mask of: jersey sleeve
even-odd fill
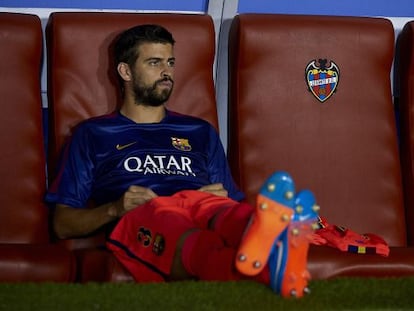
[[[88,132],[87,128],[80,126],[76,130],[65,147],[62,155],[56,178],[51,185],[46,195],[46,202],[56,204],[62,204],[77,208],[82,208],[86,207],[88,200],[91,196],[94,172],[94,160],[93,143]]]
[[[208,151],[209,156],[208,165],[211,183],[223,183],[224,188],[228,191],[229,197],[236,201],[240,201],[244,199],[245,195],[239,189],[235,183],[231,174],[227,160],[222,143],[218,134],[216,130],[212,126],[210,130],[210,135]]]

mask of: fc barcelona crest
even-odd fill
[[[306,67],[305,74],[305,79],[308,87],[312,94],[322,103],[331,97],[336,90],[339,82],[339,68],[332,60],[328,63],[327,59],[319,59],[318,62],[315,60],[311,61]]]
[[[182,151],[191,151],[192,148],[190,144],[188,139],[173,137],[171,137],[172,143],[172,144],[174,147],[175,148]]]

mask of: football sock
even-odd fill
[[[326,245],[340,250],[346,252],[362,254],[377,254],[386,257],[389,255],[389,247],[385,240],[376,234],[370,233],[360,234],[348,228],[341,226],[328,224],[326,220],[320,217],[319,222],[320,229],[316,230],[312,237],[312,244],[321,245]]]
[[[224,241],[225,245],[230,247],[237,248],[240,243],[242,236],[254,210],[252,206],[246,203],[241,203],[225,210],[217,215],[212,229],[219,234]]]
[[[212,281],[247,280],[252,279],[265,284],[269,283],[268,271],[266,271],[253,278],[245,276],[238,272],[234,265],[234,260],[236,252],[236,248],[226,247],[222,239],[216,232],[209,230],[199,230],[201,231],[196,231],[189,235],[185,241],[182,250],[181,257],[183,265],[187,272],[201,280]]]

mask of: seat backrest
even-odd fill
[[[385,238],[390,245],[401,246],[406,245],[406,235],[401,184],[401,176],[391,90],[390,75],[394,49],[394,29],[389,20],[379,18],[255,14],[243,14],[235,17],[230,32],[229,53],[230,57],[229,160],[235,178],[251,202],[265,178],[275,170],[287,170],[296,181],[297,189],[308,188],[314,192],[321,207],[321,213],[331,223],[347,226],[358,232],[373,232]]]
[[[400,140],[401,160],[403,176],[405,204],[409,245],[414,246],[414,91],[414,20],[405,24],[397,39],[397,49],[396,58],[395,75],[399,91],[398,105],[399,109]]]
[[[42,52],[42,31],[40,19],[35,15],[11,13],[0,13],[0,100],[2,113],[0,117],[0,144],[3,148],[0,154],[0,178],[1,182],[0,203],[0,243],[42,243],[48,241],[48,228],[47,209],[43,203],[43,198],[46,186],[44,144],[42,126],[42,111],[40,79]]]
[[[215,50],[215,38],[213,20],[207,15],[176,14],[100,13],[89,12],[75,13],[58,12],[51,14],[47,27],[48,65],[48,90],[50,115],[49,130],[51,134],[48,141],[50,148],[49,161],[50,171],[54,170],[57,156],[65,139],[74,125],[87,118],[111,112],[116,108],[119,101],[116,83],[116,70],[112,62],[109,48],[113,40],[121,31],[139,24],[159,24],[171,31],[176,42],[175,47],[176,66],[174,91],[167,106],[174,111],[200,117],[208,121],[218,129],[213,76],[213,66]]]

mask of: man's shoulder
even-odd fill
[[[209,122],[199,117],[194,116],[177,112],[175,111],[168,110],[168,122],[172,123],[187,124],[202,125],[210,127],[211,126]]]
[[[72,133],[75,134],[83,135],[87,133],[91,133],[93,132],[100,131],[111,126],[117,126],[119,123],[119,117],[117,112],[113,112],[107,114],[95,116],[85,119],[81,121],[73,128]]]
[[[119,115],[116,111],[111,113],[110,113],[91,117],[81,121],[78,125],[80,127],[88,127],[93,126],[102,125],[115,122],[119,119]]]

